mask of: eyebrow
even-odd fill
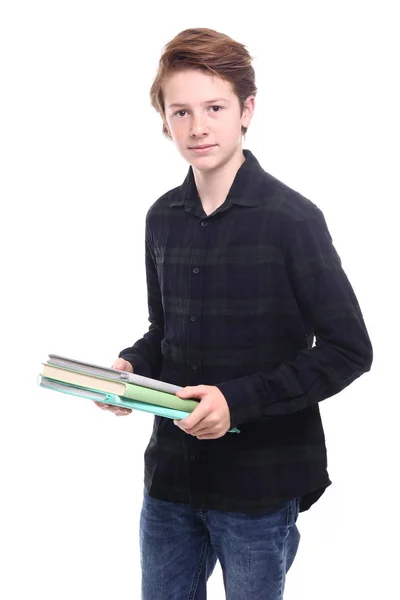
[[[222,98],[218,98],[210,100],[204,102],[203,105],[210,104],[221,101],[225,101],[225,102],[229,103],[229,100],[226,99],[221,97]],[[169,105],[169,109],[177,107],[184,107],[189,105],[187,104],[174,103]]]

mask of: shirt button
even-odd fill
[[[193,364],[192,366],[191,364],[191,369],[195,371],[198,370],[198,365]]]
[[[198,274],[200,269],[198,268],[194,268],[193,271],[193,273]]]
[[[201,221],[201,226],[205,227],[208,226],[208,221]]]
[[[190,461],[194,462],[195,460],[196,462],[196,456],[194,455],[190,455],[189,457]]]
[[[190,321],[195,322],[197,320],[197,316],[191,316],[190,319]]]

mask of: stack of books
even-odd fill
[[[131,409],[144,411],[167,418],[180,420],[188,416],[199,404],[199,399],[182,399],[176,396],[176,392],[184,388],[175,385],[131,373],[80,361],[53,354],[49,354],[47,362],[43,364],[42,370],[39,376],[39,386],[50,390],[81,397],[95,401]],[[228,432],[239,432],[238,428],[233,428]]]

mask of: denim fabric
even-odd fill
[[[140,551],[142,574],[142,600],[207,600],[206,583],[219,559],[221,565],[227,600],[282,600],[286,575],[296,555],[300,539],[300,534],[296,524],[299,511],[299,497],[285,503],[278,509],[259,515],[254,515],[238,512],[226,512],[215,510],[195,509],[188,505],[153,499],[145,490],[140,519]]]

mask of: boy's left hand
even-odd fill
[[[174,420],[175,424],[188,434],[195,436],[199,439],[216,439],[224,436],[230,428],[231,419],[229,407],[225,398],[221,391],[215,386],[200,385],[196,386],[187,386],[175,394],[182,399],[201,399],[200,403],[189,416],[182,420]]]

